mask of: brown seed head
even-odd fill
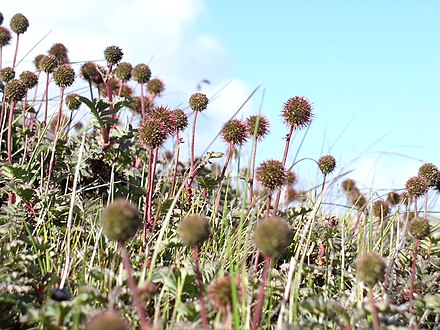
[[[66,64],[68,64],[70,61],[68,55],[68,49],[61,43],[55,43],[50,49],[48,53],[56,57],[57,60],[59,65]]]
[[[125,82],[129,81],[131,79],[132,75],[132,69],[133,69],[131,64],[127,62],[122,62],[116,67],[115,72],[116,76],[121,80]]]
[[[13,68],[11,67],[4,67],[4,68],[0,70],[0,81],[6,83],[15,78],[15,72]]]
[[[146,83],[150,80],[151,76],[151,71],[148,65],[142,63],[137,65],[133,68],[132,73],[133,79],[137,82],[141,84]]]
[[[419,168],[418,175],[423,177],[426,178],[428,182],[430,187],[434,187],[436,185],[438,178],[440,171],[439,173],[438,167],[431,163],[425,163]]]
[[[261,140],[264,136],[268,134],[270,125],[268,120],[265,116],[259,115],[253,115],[249,117],[248,117],[246,121],[248,133],[249,136],[254,137],[258,140]]]
[[[151,79],[147,84],[147,91],[151,94],[155,96],[161,96],[163,93],[165,89],[165,85],[161,79],[157,78],[153,79]]]
[[[0,48],[9,45],[10,41],[12,38],[12,36],[10,30],[5,27],[1,26],[0,27]]]
[[[429,182],[425,177],[419,176],[414,176],[407,181],[406,186],[407,191],[410,197],[419,197],[425,195],[429,188]]]
[[[318,162],[320,170],[321,170],[322,174],[326,175],[334,171],[334,170],[336,166],[336,161],[334,157],[330,155],[326,155],[321,157]]]
[[[238,119],[231,119],[226,122],[221,129],[220,133],[224,141],[228,144],[235,146],[239,145],[243,145],[246,141],[247,137],[247,129],[246,124],[242,121]]]
[[[205,110],[206,109],[209,102],[209,101],[206,95],[202,93],[196,93],[192,94],[189,100],[189,105],[192,110],[200,112]]]
[[[257,179],[261,185],[265,188],[272,190],[279,188],[283,185],[286,178],[286,173],[283,165],[280,161],[276,160],[268,160],[263,162],[257,170]]]
[[[385,262],[382,257],[375,253],[367,253],[360,257],[356,261],[356,272],[359,279],[367,286],[372,287],[379,282],[382,281],[385,275],[386,266]]]
[[[307,127],[311,123],[313,116],[312,111],[312,107],[310,101],[303,97],[295,96],[295,97],[288,99],[284,106],[282,113],[285,122],[290,126],[296,128],[300,128]]]
[[[179,226],[179,230],[180,238],[184,245],[192,247],[200,245],[210,237],[211,231],[210,225],[208,220],[204,217],[200,215],[189,215],[183,219]]]
[[[20,79],[26,87],[27,89],[31,89],[37,85],[38,83],[38,76],[34,73],[30,71],[23,71],[20,75],[19,77]]]
[[[286,221],[282,218],[278,217],[269,217],[259,222],[257,226],[254,233],[254,240],[257,248],[262,252],[264,256],[276,257],[280,257],[286,252],[287,248],[292,242],[292,233],[289,226]]]
[[[11,18],[10,25],[12,31],[17,34],[23,34],[27,30],[29,26],[29,22],[27,18],[22,14],[21,13],[17,13]]]
[[[58,87],[64,88],[69,87],[74,83],[75,77],[75,73],[73,68],[68,64],[64,64],[57,67],[53,74],[53,79],[55,83]]]

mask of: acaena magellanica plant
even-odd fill
[[[171,186],[171,190],[173,197],[174,195],[177,176],[177,171],[179,162],[180,154],[180,146],[182,142],[183,142],[181,137],[180,136],[180,132],[184,130],[185,130],[188,125],[188,116],[182,109],[178,108],[174,110],[174,115],[176,120],[175,133],[176,137],[175,152],[175,162],[173,168],[173,177]]]
[[[228,275],[215,279],[211,284],[209,288],[208,295],[209,300],[217,311],[221,313],[222,317],[222,322],[224,326],[229,326],[232,324],[228,324],[234,303],[234,294],[236,297],[237,301],[240,301],[243,290],[240,281],[238,277],[234,278]]]
[[[258,142],[262,140],[269,132],[270,125],[269,121],[265,116],[261,115],[252,115],[246,119],[246,122],[248,134],[253,139],[252,160],[251,167],[251,171],[249,179],[249,200],[251,204],[253,200],[254,185],[255,175],[255,165],[257,149]]]
[[[217,215],[219,208],[221,196],[221,189],[226,172],[228,166],[233,152],[235,147],[243,145],[246,141],[248,137],[248,133],[246,125],[242,120],[238,119],[230,119],[223,125],[220,131],[220,135],[225,143],[228,145],[228,150],[226,159],[220,177],[220,188],[218,192],[214,214]]]
[[[319,158],[318,163],[319,168],[324,177],[321,191],[323,191],[324,190],[326,181],[327,175],[334,171],[336,167],[336,159],[331,155],[326,155]]]
[[[99,94],[100,88],[100,86],[105,83],[104,82],[101,71],[103,72],[104,70],[103,68],[99,69],[100,67],[96,64],[92,62],[86,62],[81,66],[80,71],[80,76],[85,80],[88,82],[90,94],[90,99],[92,100],[94,99],[93,90],[92,86],[95,85],[97,88]]]
[[[371,311],[373,323],[373,330],[381,330],[380,322],[377,308],[374,297],[373,289],[376,284],[384,280],[385,273],[386,269],[386,264],[383,258],[379,255],[375,253],[367,253],[357,258],[356,263],[356,272],[358,279],[364,283],[364,285],[368,287],[369,291]]]
[[[17,13],[11,18],[10,25],[11,30],[15,33],[16,33],[16,46],[14,54],[13,64],[12,67],[15,68],[18,51],[19,43],[19,38],[21,34],[24,34],[27,30],[29,26],[29,22],[27,18],[22,14],[21,13]]]
[[[55,83],[60,89],[60,98],[58,115],[58,119],[55,131],[55,135],[57,135],[60,128],[60,123],[61,125],[60,119],[62,114],[62,110],[64,101],[64,96],[65,88],[70,87],[74,83],[75,79],[75,73],[73,68],[68,64],[63,64],[58,66],[53,73],[53,79]]]
[[[160,118],[150,116],[143,119],[138,130],[138,141],[140,145],[148,149],[148,176],[146,194],[143,223],[143,238],[145,241],[147,232],[153,224],[152,217],[152,197],[154,185],[155,161],[155,156],[159,147],[160,147],[164,144],[170,133],[169,129]]]
[[[273,259],[283,256],[292,242],[293,236],[290,227],[286,221],[280,217],[275,216],[271,217],[268,217],[259,223],[255,229],[254,234],[254,241],[257,248],[261,252],[264,257],[264,265],[262,274],[262,278],[256,304],[251,322],[251,329],[254,330],[258,329],[261,321],[262,312],[264,301],[270,267]]]
[[[28,91],[33,88],[37,86],[38,82],[38,77],[34,72],[28,71],[27,70],[20,73],[19,77],[23,84],[25,85],[26,89],[26,93],[23,104],[22,108],[23,116],[23,128],[27,127],[26,126],[26,111],[27,105]]]
[[[409,294],[409,299],[411,304],[413,303],[415,287],[416,269],[417,258],[420,241],[430,236],[431,231],[429,222],[425,219],[416,217],[410,221],[409,226],[409,231],[411,235],[415,238],[415,241],[413,249],[413,258],[411,268],[411,272]]]
[[[186,193],[189,201],[191,194],[191,186],[196,174],[195,159],[195,140],[197,119],[198,113],[206,110],[208,105],[209,101],[208,97],[204,94],[198,92],[191,95],[189,99],[189,105],[192,111],[194,116],[193,123],[191,138],[190,153],[190,166],[189,177],[186,184]]]
[[[429,187],[425,195],[425,196],[424,219],[427,220],[428,204],[428,196],[429,188],[437,186],[436,185],[440,175],[437,166],[431,163],[425,163],[420,167],[418,171],[418,175],[425,178],[428,182]]]
[[[12,79],[5,84],[4,91],[4,97],[6,102],[9,102],[9,109],[8,132],[7,144],[8,152],[8,159],[9,163],[12,163],[12,130],[14,115],[14,111],[17,103],[24,99],[26,92],[26,87],[21,80],[17,79]]]
[[[115,69],[115,73],[116,77],[120,80],[120,84],[118,92],[118,96],[121,97],[123,88],[127,82],[131,80],[132,76],[132,69],[133,69],[131,64],[127,62],[122,62],[118,64],[118,65]]]
[[[126,241],[132,238],[137,232],[142,225],[142,221],[139,213],[136,207],[130,202],[124,199],[120,198],[114,201],[106,207],[104,209],[102,213],[102,220],[103,232],[107,237],[110,240],[118,242],[118,246],[122,253],[122,262],[127,274],[127,283],[130,289],[130,293],[132,298],[132,302],[137,311],[140,322],[140,326],[142,330],[150,329],[146,316],[145,303],[140,300],[139,293],[139,289],[132,274],[132,267],[128,251],[125,245]]]
[[[199,255],[200,251],[200,246],[207,240],[208,240],[211,234],[211,228],[208,219],[201,215],[192,214],[185,217],[179,225],[179,235],[182,242],[185,246],[192,248],[196,277],[198,284],[198,294],[201,311],[202,327],[203,330],[209,330],[209,325],[207,312],[205,298],[203,279],[200,269],[199,263],[200,261]]]
[[[49,97],[48,92],[49,94],[50,75],[54,72],[58,65],[58,62],[55,56],[50,54],[44,56],[40,59],[38,63],[41,71],[45,72],[46,74],[46,82],[44,95],[45,105],[45,111],[43,124],[44,128],[47,124],[48,108]]]
[[[426,194],[429,188],[429,182],[425,177],[418,175],[420,176],[414,176],[407,180],[406,184],[406,188],[408,196],[409,197],[414,199],[414,213],[417,218],[418,216],[418,207],[417,203],[418,199]]]
[[[141,114],[142,118],[144,118],[146,114],[146,108],[145,95],[144,88],[145,84],[147,84],[151,77],[151,70],[149,66],[143,63],[140,63],[135,66],[132,70],[132,76],[133,80],[137,82],[140,86],[141,110]]]
[[[274,190],[281,188],[283,185],[287,175],[283,163],[277,160],[267,160],[262,163],[257,169],[256,174],[257,180],[260,185],[268,191],[268,196],[266,210],[266,216],[268,216],[270,212],[271,204],[271,198]],[[273,214],[275,216],[275,210]]]
[[[0,26],[0,69],[2,69],[2,59],[3,47],[9,45],[12,38],[11,31],[7,28],[3,26]]]
[[[283,166],[286,166],[286,163],[290,146],[290,142],[293,134],[295,130],[301,129],[309,126],[313,119],[312,106],[311,102],[307,98],[299,96],[295,96],[287,100],[282,110],[282,116],[286,125],[288,126],[288,132],[286,135],[286,141],[282,161]],[[281,190],[277,192],[274,208],[274,215],[278,212],[279,203],[281,194]]]

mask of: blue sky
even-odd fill
[[[135,64],[142,62],[150,64],[154,75],[164,79],[168,92],[159,102],[173,106],[184,106],[201,79],[209,79],[212,83],[203,87],[209,97],[229,82],[202,117],[198,136],[203,151],[209,140],[259,83],[263,84],[244,111],[243,116],[258,112],[263,93],[262,112],[270,118],[272,124],[271,135],[261,144],[260,159],[282,157],[286,129],[279,116],[284,102],[294,95],[305,96],[313,102],[315,117],[297,157],[315,158],[330,153],[336,157],[341,171],[352,170],[351,177],[360,181],[367,188],[381,189],[402,188],[409,177],[416,175],[418,167],[424,162],[440,163],[438,140],[440,73],[440,49],[438,41],[440,1],[227,1],[179,0],[78,1],[62,4],[54,0],[4,1],[0,10],[4,14],[6,26],[14,13],[20,12],[27,16],[31,25],[22,38],[22,55],[47,33],[52,31],[30,54],[21,65],[24,69],[37,54],[46,52],[54,42],[62,42],[69,48],[72,61],[101,59],[103,48],[114,44],[121,47],[125,54],[124,60]],[[306,184],[318,180],[316,169],[311,161],[302,161],[295,169]],[[295,134],[289,159],[291,164],[305,131]],[[224,151],[224,145],[219,140],[211,149]],[[4,58],[13,50],[4,50]]]

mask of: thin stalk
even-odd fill
[[[267,283],[269,271],[271,264],[272,260],[270,256],[266,256],[265,258],[263,271],[262,276],[262,280],[260,288],[257,299],[257,304],[254,311],[254,315],[251,322],[251,330],[257,330],[260,324],[261,320],[262,312],[264,301]]]
[[[417,253],[420,240],[421,239],[416,238],[416,239],[413,252],[413,259],[411,269],[410,287],[409,294],[410,306],[412,306],[413,302],[413,295],[415,288],[414,284],[415,280],[416,267],[417,257]]]
[[[370,300],[372,317],[373,319],[373,329],[376,330],[380,330],[380,325],[378,313],[375,303],[374,298],[372,285],[371,287],[370,285],[369,290]]]
[[[181,139],[179,135],[179,132],[177,132],[176,135],[175,158],[175,163],[173,171],[173,177],[172,181],[171,190],[172,196],[174,196],[176,180],[177,176],[177,170],[179,162],[180,150]]]
[[[146,112],[145,106],[144,91],[144,84],[142,83],[140,83],[141,89],[141,108],[142,120],[145,116],[145,112]]]
[[[49,96],[48,98],[49,81],[49,73],[47,73],[46,80],[46,84],[44,96],[45,96],[45,112],[43,124],[43,127],[45,127],[47,123],[48,105]]]
[[[289,132],[286,136],[286,142],[284,151],[283,156],[283,158],[282,162],[284,168],[286,163],[286,162],[290,145],[291,138],[293,134],[294,130],[294,128],[295,127],[291,126]],[[275,202],[273,214],[276,215],[278,211],[278,209],[281,193],[281,188],[277,193]]]
[[[252,154],[251,174],[249,181],[249,189],[250,195],[249,204],[252,204],[253,198],[254,187],[255,169],[256,158],[257,144],[258,140],[256,139],[254,139]]]
[[[16,61],[18,52],[19,40],[19,35],[21,35],[17,33],[16,45],[15,50],[13,62],[12,68],[15,69]]]
[[[428,192],[427,190],[425,197],[424,213],[424,219],[427,220],[427,216],[428,202]]]
[[[153,202],[154,182],[156,170],[157,161],[158,157],[158,147],[156,147],[154,151],[153,159],[152,176],[150,183],[149,191],[150,191],[148,204],[149,202],[149,213],[148,218],[149,216],[149,221],[152,231],[155,226],[157,217],[152,217]]]
[[[233,149],[233,145],[231,143],[229,146],[227,157],[221,174],[220,181],[219,189],[217,197],[215,210],[214,215],[217,216],[219,208],[221,197],[221,191],[224,180],[225,174],[229,163],[232,156]]]
[[[199,264],[199,248],[196,246],[193,247],[194,264],[196,275],[197,280],[199,288],[199,302],[201,307],[202,329],[204,330],[208,330],[209,328],[208,318],[207,313],[204,295],[204,288],[202,275],[200,271]]]
[[[150,196],[150,192],[152,193],[150,188],[153,175],[152,173],[153,169],[153,148],[150,148],[149,151],[148,175],[147,184],[146,194],[145,199],[145,203],[143,221],[143,233],[142,237],[144,242],[146,241],[147,228],[147,224],[150,224],[150,214],[149,206]]]
[[[65,88],[60,88],[60,94],[61,92],[60,98],[59,109],[57,121],[55,132],[54,134],[57,135],[61,125],[62,115],[62,110],[64,95]]]
[[[132,298],[133,303],[137,311],[140,320],[141,328],[143,330],[151,329],[147,321],[146,316],[146,311],[145,307],[140,298],[139,295],[138,287],[133,277],[132,272],[131,264],[128,252],[125,246],[120,243],[119,245],[123,255],[122,259],[123,265],[127,273],[127,283],[130,289],[130,293]]]
[[[26,110],[28,94],[28,90],[26,88],[26,93],[24,98],[22,110],[23,116],[23,126],[22,124],[23,130],[25,130],[26,124]]]
[[[196,124],[198,112],[199,111],[195,111],[194,116],[193,126],[192,130],[191,145],[191,161],[190,159],[191,165],[191,174],[192,174],[195,168],[195,140],[196,128]]]
[[[16,103],[15,101],[12,101],[10,105],[9,113],[8,130],[7,140],[8,150],[8,160],[12,165],[12,128],[14,115],[14,111]]]

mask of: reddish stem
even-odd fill
[[[17,33],[16,45],[15,50],[13,62],[12,68],[15,69],[17,55],[18,53],[19,38],[19,34]]]
[[[293,134],[294,128],[295,127],[291,126],[289,132],[286,136],[286,142],[283,157],[282,164],[284,168],[286,163],[290,144],[291,138]],[[278,211],[278,208],[281,194],[281,190],[282,189],[278,190],[276,197],[273,214],[276,215]]]
[[[48,98],[49,80],[49,73],[47,73],[46,78],[46,82],[45,95],[44,93],[45,99],[45,112],[43,124],[43,127],[45,127],[47,123],[48,105]]]
[[[15,101],[12,101],[10,106],[9,113],[8,132],[7,140],[8,150],[8,160],[11,164],[12,162],[12,128],[14,115],[14,111],[16,103]]]
[[[428,202],[428,192],[427,190],[425,197],[425,202],[424,215],[424,219],[427,220],[427,216]]]
[[[417,253],[420,240],[417,237],[416,239],[413,252],[413,259],[411,269],[410,289],[409,292],[410,305],[412,306],[413,302],[413,295],[415,288],[414,284],[415,280],[416,267],[417,257]]]
[[[150,203],[150,194],[152,194],[151,187],[152,186],[151,182],[153,178],[153,148],[149,148],[149,157],[148,172],[147,187],[145,200],[145,204],[143,220],[143,240],[146,241],[147,227],[147,225],[151,225],[150,224],[151,219],[149,207],[150,209],[149,201]]]
[[[206,308],[204,296],[204,288],[202,275],[200,271],[199,264],[199,248],[196,246],[193,247],[194,264],[196,275],[197,280],[199,288],[199,292],[198,294],[199,298],[199,302],[201,307],[202,329],[204,330],[208,330],[209,328],[208,318]]]
[[[191,146],[191,172],[192,174],[195,169],[195,141],[196,127],[196,123],[197,119],[198,111],[195,111],[194,115],[194,119],[192,131]]]
[[[251,172],[249,180],[249,190],[250,196],[249,203],[251,204],[253,200],[254,185],[255,171],[256,153],[258,140],[256,139],[255,138],[252,153],[252,157]]]
[[[251,322],[251,330],[257,330],[260,324],[262,315],[262,312],[264,301],[266,289],[268,277],[270,266],[272,261],[270,256],[266,256],[264,262],[264,266],[262,276],[262,280],[260,288],[257,299],[257,304],[254,311],[254,315]]]
[[[179,132],[176,132],[176,138],[175,157],[175,165],[173,171],[173,176],[171,188],[171,192],[174,197],[175,190],[175,187],[177,175],[177,170],[179,162],[180,149],[181,139],[179,135]]]
[[[369,288],[370,298],[371,310],[373,321],[373,329],[376,330],[380,330],[380,325],[378,313],[375,303],[373,293],[373,289],[371,285]]]
[[[215,212],[215,216],[217,216],[219,208],[221,197],[221,191],[224,179],[225,174],[232,155],[233,149],[233,145],[231,144],[229,145],[228,154],[221,174],[220,181],[219,190],[216,203]]]
[[[57,135],[61,125],[62,112],[62,108],[64,96],[64,92],[65,88],[60,88],[60,100],[58,116],[57,121],[55,132],[54,134]]]
[[[144,84],[142,83],[140,83],[141,89],[141,109],[142,119],[144,119],[145,115],[145,107],[144,90]]]
[[[145,307],[140,298],[139,295],[138,287],[133,277],[132,272],[131,263],[129,257],[128,252],[124,245],[120,242],[120,247],[122,251],[123,255],[122,259],[123,265],[127,273],[127,283],[130,289],[130,293],[132,298],[133,303],[137,311],[138,315],[140,319],[141,329],[146,330],[151,329],[147,321],[146,316],[146,311]]]

